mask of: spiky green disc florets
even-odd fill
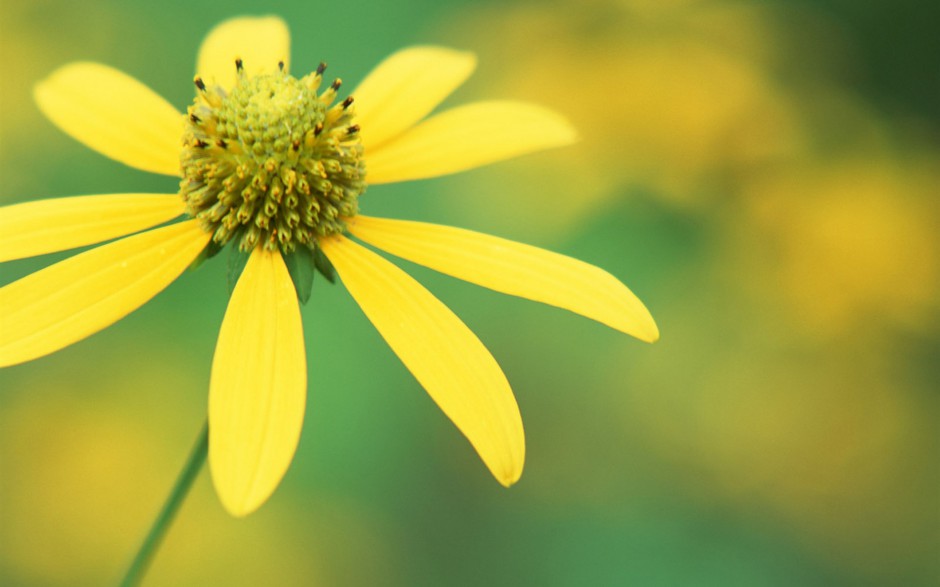
[[[198,77],[195,81],[199,93],[190,109],[181,157],[182,171],[181,193],[190,215],[201,219],[219,246],[237,238],[240,249],[248,252],[258,246],[289,253],[301,244],[313,250],[318,237],[344,232],[345,220],[358,212],[358,196],[365,190],[365,172],[358,126],[353,123],[352,97],[332,106],[341,82],[336,79],[324,92],[318,93],[325,65],[300,80],[289,75],[281,65],[279,72],[251,77],[245,76],[240,59],[236,61],[238,80],[232,90],[208,86]]]

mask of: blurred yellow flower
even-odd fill
[[[746,260],[756,288],[770,299],[781,299],[792,308],[794,327],[822,340],[879,333],[883,327],[916,331],[929,328],[940,284],[940,239],[934,226],[937,210],[935,196],[939,180],[932,161],[922,162],[910,155],[904,162],[880,153],[866,153],[823,163],[794,164],[780,173],[765,173],[744,183],[747,221],[739,223],[733,245]]]
[[[487,84],[522,100],[536,95],[544,104],[570,114],[583,139],[583,146],[573,153],[559,153],[545,159],[543,167],[531,171],[533,176],[551,176],[551,206],[542,190],[521,190],[521,207],[535,207],[535,218],[553,234],[589,216],[598,206],[638,186],[677,207],[705,210],[727,194],[727,186],[713,187],[730,170],[788,155],[800,149],[806,139],[793,103],[772,70],[777,32],[767,21],[766,7],[709,0],[673,0],[665,3],[646,0],[592,0],[588,6],[578,1],[560,2],[547,11],[537,4],[477,7],[446,28],[446,36],[470,44],[487,60],[512,53],[512,62],[490,74]],[[499,197],[472,184],[467,189],[482,198]],[[563,71],[571,83],[558,83]]]
[[[306,398],[306,358],[298,299],[315,268],[329,277],[334,269],[372,323],[437,404],[469,440],[497,480],[508,487],[521,476],[524,458],[524,436],[519,410],[504,374],[480,341],[452,312],[401,270],[346,235],[416,263],[495,290],[571,310],[649,342],[659,337],[657,327],[643,304],[615,277],[591,265],[529,246],[460,229],[358,215],[358,197],[368,184],[378,184],[440,176],[572,142],[576,135],[568,123],[554,112],[530,104],[504,101],[477,102],[424,118],[471,74],[476,62],[474,55],[437,47],[414,47],[387,57],[343,102],[334,104],[340,81],[319,92],[325,65],[299,80],[288,74],[289,37],[286,25],[276,17],[226,20],[208,35],[198,56],[197,96],[186,117],[138,81],[102,64],[76,63],[62,67],[35,88],[40,109],[60,128],[96,151],[140,170],[182,177],[179,194],[127,194],[87,196],[25,203],[4,208],[0,217],[0,262],[69,249],[137,233],[75,256],[0,288],[0,367],[47,355],[107,327],[155,296],[197,259],[210,256],[231,241],[248,257],[223,319],[212,368],[209,399],[209,462],[216,491],[228,512],[240,517],[257,509],[274,491],[289,466],[299,439]]]

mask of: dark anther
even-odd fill
[[[197,139],[195,143],[195,147],[202,149],[207,147],[208,143],[200,139]]]
[[[314,137],[319,136],[322,132],[324,127],[322,123],[317,123],[314,128]]]
[[[292,145],[292,149],[296,152],[297,151],[299,151],[301,143],[299,139],[293,141]]]
[[[279,61],[278,63],[278,67],[280,71],[284,71],[285,64],[284,61]]]
[[[243,60],[240,58],[236,58],[235,62],[236,68],[239,72],[243,70]]]
[[[199,90],[201,91],[205,91],[206,87],[201,77],[197,77],[194,79],[194,83]]]
[[[360,129],[359,125],[350,125],[347,129],[347,134],[351,135],[357,133]]]
[[[342,80],[338,78],[336,79],[335,79],[331,85],[331,88],[335,91],[336,91],[340,88],[342,84]]]
[[[326,69],[328,65],[324,62],[321,62],[317,68],[316,70],[316,74],[321,76]]]
[[[218,139],[217,144],[217,145],[223,149],[227,149],[227,142],[223,139]]]
[[[200,124],[201,120],[198,116],[194,114],[190,114],[190,120],[195,124]]]
[[[348,96],[342,103],[342,107],[344,110],[347,109],[353,103],[354,99],[352,96]]]

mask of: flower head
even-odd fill
[[[514,102],[477,102],[427,117],[476,67],[473,55],[438,47],[417,47],[397,52],[380,64],[349,96],[340,97],[341,80],[324,80],[325,64],[300,79],[290,75],[287,28],[278,17],[232,19],[217,26],[203,43],[197,64],[196,99],[184,116],[138,81],[106,66],[86,62],[66,65],[37,86],[36,98],[43,112],[63,130],[102,154],[142,170],[182,177],[178,193],[94,195],[23,203],[0,209],[0,262],[122,238],[74,256],[0,288],[0,367],[47,355],[107,327],[155,296],[196,260],[207,258],[229,244],[246,258],[222,323],[212,367],[209,398],[210,468],[222,504],[235,516],[255,511],[276,488],[293,458],[303,422],[307,382],[299,298],[305,301],[314,269],[332,278],[334,271],[382,336],[442,410],[466,436],[500,484],[511,485],[521,476],[525,452],[522,422],[510,386],[495,360],[471,331],[436,298],[396,266],[353,239],[478,285],[571,310],[649,342],[659,335],[644,305],[618,280],[596,267],[533,247],[456,228],[359,215],[359,200],[369,185],[439,176],[573,142],[576,134],[562,117],[538,106]]]
[[[358,198],[365,188],[365,165],[358,125],[353,124],[352,96],[332,105],[343,82],[336,78],[322,93],[318,93],[327,65],[321,63],[316,71],[298,80],[288,73],[282,60],[275,72],[251,76],[245,74],[243,59],[237,58],[233,64],[238,73],[234,87],[207,86],[200,76],[194,80],[199,94],[190,108],[181,160],[183,179],[179,188],[190,216],[201,218],[219,246],[236,237],[240,249],[247,252],[259,247],[289,253],[299,246],[315,248],[318,238],[345,232],[345,221],[358,213]]]

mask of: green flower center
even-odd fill
[[[240,60],[235,60],[239,78],[234,88],[208,87],[196,77],[197,96],[189,111],[181,160],[182,170],[181,193],[190,215],[200,219],[219,247],[236,238],[240,249],[247,252],[259,246],[288,253],[300,244],[314,250],[318,237],[345,232],[345,219],[358,213],[358,197],[365,189],[365,169],[358,125],[353,124],[352,96],[333,106],[341,81],[337,79],[325,91],[318,93],[325,65],[300,80],[283,71],[250,77],[245,74]]]

